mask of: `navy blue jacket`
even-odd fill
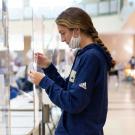
[[[43,69],[46,75],[41,81],[39,85],[46,90],[46,92],[53,103],[55,104],[62,109],[62,114],[55,132],[55,135],[103,135],[103,127],[105,123],[106,119],[108,105],[107,86],[107,73],[110,68],[110,63],[111,59],[101,47],[97,44],[91,44],[78,51],[75,58],[70,75],[69,76],[66,80],[63,79],[57,71],[55,67],[54,67],[52,63],[47,69]]]

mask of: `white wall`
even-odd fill
[[[97,17],[93,18],[93,21],[94,25],[99,33],[115,33],[120,32],[123,25],[123,21],[121,20],[120,15],[109,15],[111,16]]]
[[[108,32],[110,33],[120,31],[121,28],[123,24],[122,20],[121,20],[119,15],[110,15],[112,16],[97,17],[93,18],[93,21],[94,25],[99,33],[108,33]],[[12,34],[23,33],[21,34],[27,35],[31,35],[32,31],[32,21],[14,21],[9,23],[9,32]],[[45,29],[45,33],[51,33],[55,32],[57,28],[56,29],[56,25],[54,21],[55,20],[45,20],[44,24]]]

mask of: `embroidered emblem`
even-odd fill
[[[73,83],[75,79],[76,75],[76,71],[72,70],[71,72],[69,81]]]
[[[80,83],[79,86],[84,89],[86,90],[87,89],[86,84],[86,82],[82,83]]]

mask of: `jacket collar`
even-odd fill
[[[78,50],[77,55],[80,55],[86,51],[86,50],[91,49],[96,46],[100,46],[95,43],[92,43],[88,45],[83,48]]]

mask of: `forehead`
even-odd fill
[[[57,25],[59,32],[64,31],[68,31],[69,29],[65,26],[61,25]]]

